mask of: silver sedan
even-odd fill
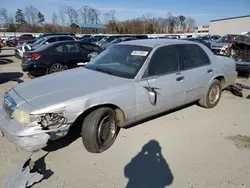
[[[237,76],[235,69],[236,65],[234,61],[226,57],[215,56],[207,47],[202,44],[182,40],[160,39],[152,39],[150,40],[138,40],[120,43],[112,46],[90,61],[86,66],[49,75],[25,82],[17,85],[5,94],[0,112],[0,128],[7,139],[26,151],[34,152],[46,146],[48,140],[54,140],[66,135],[73,124],[80,127],[82,131],[82,140],[85,147],[89,152],[100,153],[108,149],[114,142],[119,132],[120,128],[128,126],[138,121],[189,103],[196,102],[206,108],[214,108],[220,100],[222,89],[233,83]]]

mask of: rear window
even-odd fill
[[[63,44],[62,44],[56,47],[55,50],[57,52],[79,52],[80,50],[77,44],[75,43],[65,43]]]
[[[80,44],[81,48],[82,48],[88,51],[100,51],[101,50],[99,46],[89,44],[83,43]]]

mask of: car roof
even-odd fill
[[[153,48],[159,45],[166,45],[183,44],[197,44],[191,41],[186,40],[170,39],[140,39],[138,40],[126,41],[121,44],[124,44],[142,46],[151,47]]]
[[[135,37],[121,37],[118,39],[138,39]]]
[[[98,46],[90,42],[79,41],[69,40],[64,40],[66,41],[62,41],[54,42],[47,45],[50,46],[60,44],[68,43],[73,42],[83,44],[89,44],[94,46]]]
[[[68,35],[48,35],[50,36],[45,36],[47,39],[57,37],[69,37],[74,38],[72,36]]]

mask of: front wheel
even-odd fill
[[[213,80],[207,92],[203,98],[201,100],[200,98],[199,104],[203,107],[208,108],[212,108],[216,106],[220,100],[222,91],[221,82],[219,80],[215,79],[216,80]]]
[[[110,108],[104,107],[105,108],[100,108],[95,110],[88,115],[84,120],[82,126],[82,140],[86,150],[92,153],[99,153],[103,152],[112,146],[115,141],[120,129],[120,127],[118,127],[118,123],[115,112]]]

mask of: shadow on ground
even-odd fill
[[[46,156],[50,153],[48,153],[46,154],[37,160],[35,162],[35,166],[41,171],[44,176],[43,180],[49,179],[54,173],[52,170],[48,169],[47,169],[45,161]]]
[[[77,129],[77,131],[75,128],[71,128],[66,136],[58,139],[59,140],[51,141],[48,142],[46,147],[41,150],[48,152],[53,152],[59,150],[68,146],[78,139],[80,136],[80,130]]]
[[[13,54],[10,54],[6,55],[0,55],[0,58],[12,57],[16,55]]]
[[[2,51],[7,50],[14,50],[14,47],[5,47],[1,49]]]
[[[15,81],[19,83],[23,82],[24,81],[20,79],[23,75],[23,73],[19,72],[9,72],[5,73],[0,73],[0,84],[2,84],[6,83],[10,81]]]
[[[0,58],[0,65],[9,64],[15,62],[13,60],[4,58]]]
[[[125,166],[124,173],[125,177],[129,179],[128,183],[126,187],[127,188],[163,188],[172,184],[174,177],[171,171],[167,162],[164,158],[161,152],[161,148],[159,144],[156,140],[152,140],[145,144],[140,152],[132,159],[130,163]]]

